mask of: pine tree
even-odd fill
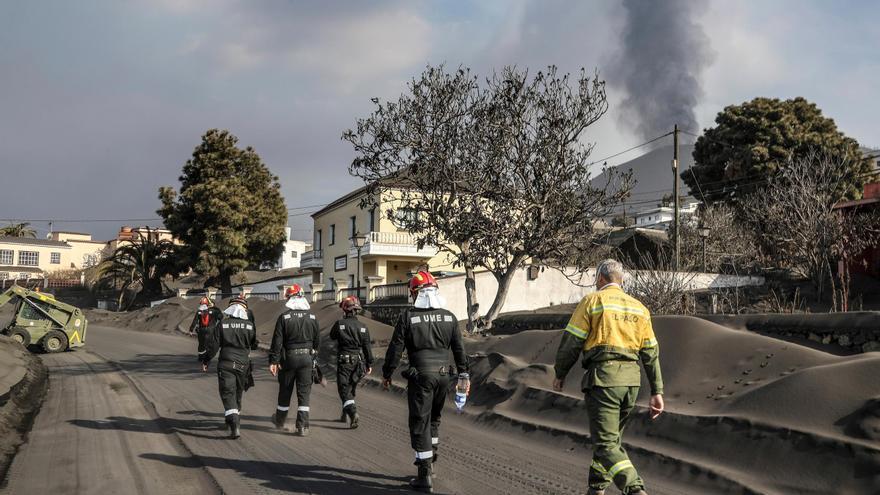
[[[179,193],[169,186],[160,188],[159,197],[163,205],[157,212],[163,217],[166,227],[185,244],[183,251],[188,263],[196,272],[210,276],[208,283],[219,283],[222,292],[231,293],[231,278],[249,266],[277,259],[283,249],[287,213],[277,176],[273,175],[252,147],[241,149],[236,146],[238,139],[226,130],[211,129],[202,136],[202,141],[183,168]]]

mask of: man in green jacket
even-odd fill
[[[597,266],[596,281],[597,291],[585,297],[577,307],[565,330],[556,356],[554,390],[561,391],[567,374],[580,357],[585,370],[582,385],[589,416],[590,433],[594,451],[593,459],[589,472],[589,495],[604,495],[605,489],[613,482],[626,495],[646,495],[644,484],[622,446],[622,434],[639,392],[640,380],[639,361],[643,364],[651,388],[650,411],[653,420],[664,411],[663,388],[659,359],[659,346],[654,334],[648,309],[622,290],[623,266],[617,260],[607,259]]]

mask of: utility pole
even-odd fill
[[[673,175],[674,185],[673,189],[674,199],[674,216],[673,220],[674,238],[674,259],[673,257],[674,270],[678,271],[680,267],[680,204],[679,181],[679,130],[676,123],[673,130],[674,144],[674,154],[672,162]]]

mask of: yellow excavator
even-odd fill
[[[14,317],[11,322],[2,330],[2,334],[6,335],[25,346],[36,345],[48,353],[56,353],[84,345],[87,327],[87,321],[81,309],[58,301],[51,295],[14,285],[0,295],[0,307],[12,301],[15,305]]]

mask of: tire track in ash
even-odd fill
[[[563,472],[555,479],[525,469],[521,469],[511,464],[511,458],[488,452],[485,445],[479,445],[468,442],[467,447],[461,447],[465,436],[461,434],[446,435],[447,441],[441,440],[439,474],[438,485],[443,486],[448,463],[453,463],[456,467],[450,470],[458,476],[464,476],[484,486],[491,492],[500,490],[499,483],[506,487],[502,492],[509,493],[531,493],[542,494],[551,493],[576,494],[582,491],[582,487],[567,485],[558,480],[569,477]],[[402,446],[409,447],[409,430],[395,423],[383,420],[379,414],[371,414],[362,422],[362,426],[386,434],[390,430],[406,440]],[[406,418],[404,409],[401,417]],[[444,429],[441,425],[441,437]],[[476,478],[475,473],[481,475]]]

